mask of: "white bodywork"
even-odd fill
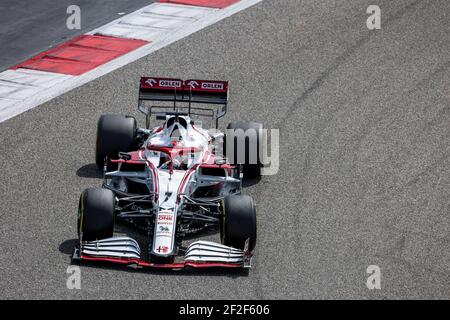
[[[143,153],[142,157],[151,162],[156,170],[158,199],[159,207],[157,211],[152,249],[152,253],[155,255],[165,256],[173,253],[175,235],[179,194],[190,188],[194,181],[195,166],[200,163],[206,161],[210,152],[209,140],[209,136],[206,130],[194,127],[191,123],[189,117],[183,117],[187,122],[186,128],[182,126],[177,122],[173,123],[170,127],[154,128],[155,133],[151,134],[144,144],[146,146],[169,147],[174,143],[181,143],[184,147],[191,148],[196,148],[197,152],[193,152],[173,160],[185,163],[183,168],[175,169],[171,171],[169,166],[161,163],[162,152],[154,151],[147,149]]]

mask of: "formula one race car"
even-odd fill
[[[98,122],[96,148],[96,165],[103,170],[104,178],[102,188],[89,188],[81,194],[79,202],[78,233],[80,242],[72,257],[77,260],[104,261],[130,265],[176,269],[186,267],[250,267],[257,236],[256,205],[250,196],[241,194],[242,180],[248,178],[259,178],[262,168],[263,126],[258,123],[233,122],[229,124],[225,132],[218,131],[218,119],[224,116],[227,110],[228,94],[228,83],[224,81],[186,80],[142,77],[140,83],[138,110],[146,115],[146,128],[138,128],[134,117],[119,115],[102,115]],[[143,232],[148,243],[145,252],[136,240],[126,236],[113,237],[115,221],[121,220]],[[201,240],[183,244],[213,231],[220,231],[221,243]],[[204,130],[201,122],[193,118],[208,117],[215,126],[212,130]],[[152,116],[163,123],[149,130]],[[147,103],[147,101],[158,102],[159,106]]]

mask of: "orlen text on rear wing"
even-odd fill
[[[139,96],[139,110],[149,117],[152,112],[152,108],[164,108],[160,106],[155,106],[145,107],[144,101],[167,102],[173,102],[173,111],[176,112],[187,109],[187,114],[191,115],[200,110],[207,111],[212,111],[211,116],[216,119],[216,127],[218,124],[218,119],[224,116],[227,110],[228,94],[228,82],[224,81],[198,80],[185,80],[169,78],[146,77],[142,77],[140,81]],[[191,106],[192,103],[199,104],[221,105],[220,109],[216,111],[210,108],[196,107]],[[181,106],[176,102],[188,103],[188,106]]]

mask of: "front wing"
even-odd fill
[[[248,240],[244,250],[237,249],[213,242],[207,241],[197,241],[190,244],[186,251],[183,262],[164,264],[160,264],[147,261],[141,259],[141,251],[138,243],[134,239],[127,237],[114,237],[102,240],[80,243],[80,247],[75,249],[73,256],[73,260],[84,261],[100,261],[132,266],[169,269],[182,269],[186,267],[199,268],[221,267],[222,268],[249,268],[251,265],[252,252],[248,251]]]

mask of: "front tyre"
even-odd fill
[[[105,157],[113,158],[117,158],[119,152],[128,152],[132,150],[136,143],[136,136],[137,124],[135,118],[121,115],[102,115],[98,121],[97,130],[96,148],[95,155],[97,167],[103,169]]]
[[[253,198],[247,195],[231,195],[224,198],[223,203],[223,217],[221,225],[221,236],[223,244],[229,246],[239,249],[244,249],[245,241],[249,238],[249,250],[252,251],[256,244],[257,231],[256,208]]]
[[[91,241],[109,238],[113,236],[114,226],[114,214],[115,200],[113,192],[111,190],[100,188],[88,188],[81,194],[79,202],[78,231],[78,235],[81,241]]]

